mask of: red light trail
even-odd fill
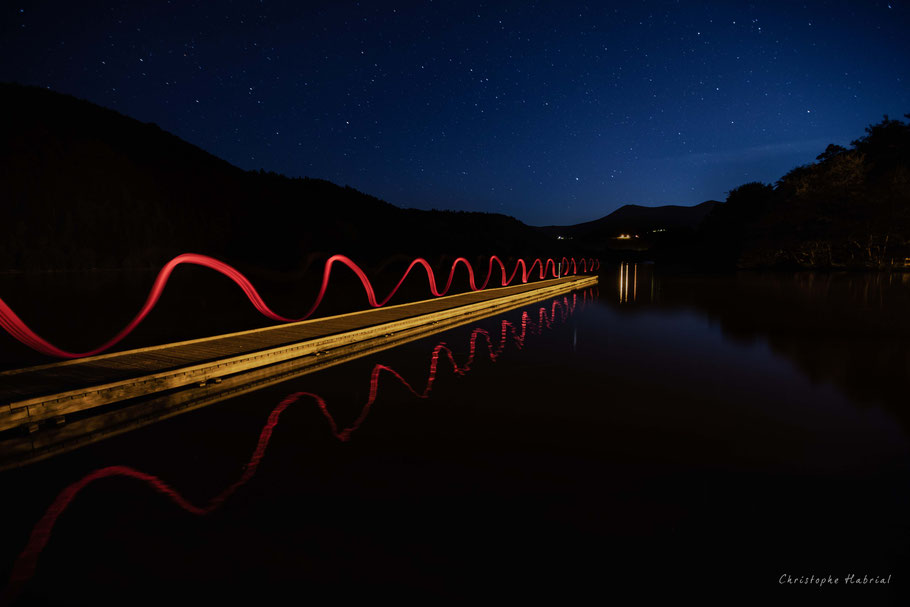
[[[398,282],[385,298],[378,300],[373,287],[365,273],[355,262],[343,255],[333,255],[325,263],[320,290],[310,309],[303,315],[297,318],[291,318],[280,315],[270,309],[247,278],[230,265],[208,256],[188,253],[175,257],[161,269],[143,306],[133,319],[116,335],[96,348],[80,353],[69,352],[54,345],[37,334],[0,298],[0,327],[21,343],[41,353],[58,358],[73,359],[99,354],[115,346],[135,329],[156,305],[174,269],[181,264],[199,265],[216,271],[229,278],[239,286],[256,309],[267,318],[280,322],[297,322],[307,319],[317,310],[327,291],[333,266],[336,262],[347,266],[359,279],[366,293],[369,306],[382,307],[394,296],[412,270],[419,265],[426,271],[430,291],[435,298],[445,295],[450,289],[457,266],[462,263],[469,272],[469,285],[472,291],[484,290],[492,277],[494,261],[501,267],[501,286],[507,286],[515,279],[520,265],[522,270],[521,281],[527,284],[529,276],[537,266],[541,280],[550,274],[557,278],[557,265],[551,258],[543,262],[538,258],[534,260],[529,271],[523,258],[518,260],[511,275],[507,280],[505,265],[497,256],[491,256],[486,278],[480,287],[476,286],[474,271],[469,261],[461,256],[453,262],[444,288],[440,292],[432,267],[423,257],[414,259]],[[582,272],[595,271],[600,267],[599,260],[589,260],[581,259]],[[560,263],[572,264],[573,273],[578,273],[576,260],[563,257]]]
[[[559,320],[563,322],[574,312],[578,301],[575,293],[570,304],[568,297],[553,301],[548,314],[545,306],[539,307],[537,324],[532,321],[527,311],[523,311],[520,332],[507,320],[501,320],[500,344],[494,350],[489,332],[477,327],[471,332],[469,356],[463,365],[458,365],[451,350],[442,342],[436,345],[432,351],[429,374],[424,390],[419,392],[394,369],[377,363],[371,372],[369,396],[361,412],[351,425],[340,430],[324,399],[313,392],[295,392],[286,396],[271,412],[260,434],[255,448],[240,478],[202,506],[195,505],[159,477],[125,466],[118,465],[105,467],[92,472],[62,490],[32,530],[26,545],[15,561],[7,586],[0,595],[0,604],[10,604],[16,599],[34,574],[41,554],[48,543],[58,519],[82,490],[95,482],[106,478],[119,477],[131,478],[143,482],[152,490],[163,495],[180,508],[193,515],[204,516],[219,508],[233,494],[254,477],[265,454],[280,417],[286,408],[305,397],[313,399],[328,422],[333,435],[342,442],[350,440],[351,434],[363,424],[378,396],[380,376],[383,372],[391,374],[418,398],[427,399],[432,391],[441,353],[450,362],[456,375],[463,376],[469,372],[475,359],[477,339],[482,335],[485,339],[490,360],[495,362],[504,349],[510,334],[519,349],[524,346],[529,327],[533,333],[539,334],[545,326],[550,329],[559,309]],[[582,304],[587,302],[589,290],[582,292]]]
[[[430,369],[426,386],[420,393],[394,369],[385,365],[375,364],[371,374],[369,397],[360,414],[349,427],[339,430],[337,423],[322,399],[315,396],[318,406],[327,420],[334,436],[344,442],[349,440],[352,433],[362,425],[378,395],[379,379],[383,372],[391,374],[415,396],[422,399],[428,398],[435,381],[440,355],[444,354],[450,363],[456,375],[462,376],[468,373],[475,359],[478,337],[483,336],[486,342],[488,354],[491,361],[495,362],[503,350],[510,333],[519,349],[523,348],[529,325],[534,333],[539,334],[543,327],[550,328],[559,305],[563,323],[574,310],[577,296],[573,293],[573,301],[569,309],[568,298],[563,298],[565,309],[560,305],[558,300],[553,302],[549,316],[544,306],[540,308],[538,322],[534,324],[525,310],[522,315],[520,334],[511,321],[501,320],[501,333],[498,347],[494,350],[490,333],[484,329],[476,328],[472,331],[469,347],[469,354],[465,363],[459,367],[451,350],[442,342],[436,345],[432,351]],[[583,292],[583,301],[586,301],[587,292]]]

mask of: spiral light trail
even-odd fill
[[[419,398],[428,398],[435,382],[440,354],[445,354],[456,375],[462,376],[469,372],[475,358],[478,336],[484,336],[491,361],[495,362],[504,349],[509,333],[519,349],[524,346],[528,330],[538,335],[544,327],[550,328],[559,311],[559,319],[563,322],[575,311],[578,295],[573,293],[571,305],[567,296],[553,301],[549,313],[544,305],[539,308],[537,323],[532,322],[527,311],[523,311],[520,332],[508,320],[501,320],[500,344],[494,350],[489,332],[481,328],[475,328],[471,334],[469,356],[463,365],[458,365],[451,350],[442,342],[436,345],[432,352],[429,374],[424,390],[418,391],[394,369],[385,365],[376,364],[371,374],[369,396],[360,414],[350,426],[340,430],[324,399],[313,392],[295,392],[286,396],[271,412],[260,434],[255,448],[240,477],[202,507],[192,503],[170,485],[158,477],[127,466],[109,466],[92,472],[62,490],[32,530],[26,545],[15,561],[7,586],[0,595],[0,604],[12,603],[33,576],[40,556],[50,539],[57,521],[81,491],[95,482],[106,478],[119,477],[131,478],[145,483],[150,489],[165,496],[178,507],[191,514],[199,516],[207,515],[218,508],[239,489],[254,477],[264,456],[281,415],[288,407],[305,397],[312,398],[328,422],[332,433],[339,441],[346,442],[365,420],[377,398],[381,373],[386,372],[396,378],[413,394]],[[590,289],[582,292],[582,302],[586,303]]]
[[[366,293],[370,307],[383,307],[396,293],[412,270],[419,265],[426,271],[431,294],[436,297],[446,295],[451,287],[457,265],[463,264],[468,271],[470,290],[475,291],[486,289],[493,274],[493,264],[497,262],[501,271],[501,287],[512,283],[521,267],[521,281],[526,284],[535,267],[539,267],[539,280],[550,274],[557,278],[557,264],[551,259],[542,262],[539,258],[534,260],[528,270],[524,259],[518,259],[511,275],[507,280],[505,265],[497,256],[490,256],[487,276],[480,288],[476,285],[474,271],[469,261],[461,256],[453,262],[444,288],[440,292],[432,267],[424,258],[417,258],[412,261],[398,282],[385,298],[378,300],[374,288],[363,270],[349,258],[343,255],[334,255],[325,262],[320,290],[310,309],[303,315],[297,318],[290,318],[275,313],[264,301],[249,280],[241,273],[230,265],[208,256],[188,253],[175,257],[161,269],[143,306],[133,319],[116,335],[96,348],[80,353],[69,352],[54,345],[37,334],[0,298],[0,327],[21,343],[41,353],[58,358],[73,359],[96,355],[110,349],[130,334],[155,307],[174,269],[181,264],[199,265],[216,271],[229,278],[239,286],[256,309],[267,318],[279,322],[297,322],[310,318],[321,304],[329,285],[333,265],[337,262],[347,266],[359,279]],[[599,270],[599,260],[581,259],[582,272]],[[572,263],[573,273],[578,273],[576,260],[563,257],[561,262]]]

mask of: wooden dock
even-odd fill
[[[34,452],[48,432],[66,435],[71,417],[83,424],[97,410],[109,417],[112,405],[166,392],[167,412],[152,415],[157,418],[173,415],[174,406],[199,401],[199,391],[210,397],[249,391],[252,385],[286,380],[289,373],[294,376],[414,339],[494,313],[597,284],[597,276],[572,276],[507,287],[495,288],[270,327],[0,372],[0,432],[19,446],[11,450],[22,455],[24,438]],[[12,455],[9,448],[0,448],[0,460]],[[196,396],[180,395],[191,387]]]

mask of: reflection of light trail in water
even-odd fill
[[[290,318],[277,314],[268,307],[251,283],[243,274],[227,264],[208,256],[193,254],[183,254],[171,260],[161,269],[143,306],[131,322],[112,338],[94,349],[80,353],[68,352],[46,341],[26,325],[4,301],[0,298],[0,326],[13,337],[30,348],[51,356],[71,359],[95,355],[105,351],[117,344],[134,330],[156,305],[171,274],[176,267],[182,264],[198,265],[210,268],[228,277],[240,287],[257,310],[266,317],[279,322],[297,322],[309,318],[321,304],[327,290],[333,265],[337,262],[346,266],[356,274],[365,290],[370,307],[380,307],[386,304],[397,292],[413,268],[419,265],[423,267],[427,274],[430,292],[437,297],[444,295],[449,291],[458,265],[463,264],[468,271],[470,290],[476,291],[485,289],[493,274],[494,261],[501,267],[501,286],[507,286],[515,279],[520,265],[522,270],[521,281],[525,284],[535,267],[539,267],[539,280],[551,274],[555,279],[559,274],[556,263],[552,258],[542,262],[539,258],[534,260],[529,270],[523,259],[518,259],[511,275],[507,280],[505,266],[497,256],[491,256],[486,279],[480,287],[476,287],[474,271],[469,261],[463,257],[456,258],[452,264],[445,287],[440,292],[431,265],[422,258],[414,259],[395,286],[384,299],[378,301],[372,285],[363,270],[345,255],[334,255],[326,261],[320,290],[310,309],[302,317]],[[599,260],[587,260],[581,259],[582,271],[599,269]],[[568,264],[570,260],[563,257],[559,265]],[[577,271],[577,263],[572,259],[573,271]]]
[[[502,320],[499,345],[494,349],[489,331],[476,327],[471,334],[469,355],[464,364],[458,365],[451,350],[443,343],[436,344],[432,352],[429,374],[424,390],[419,392],[394,369],[385,365],[376,364],[371,374],[369,396],[359,415],[351,425],[340,431],[322,396],[309,392],[296,392],[288,395],[273,409],[260,433],[256,447],[240,478],[202,506],[195,505],[159,477],[125,466],[109,466],[90,473],[61,492],[32,530],[25,548],[16,559],[7,586],[0,595],[0,604],[8,604],[16,599],[34,574],[40,556],[49,541],[56,522],[80,492],[95,481],[113,477],[124,477],[142,481],[153,490],[163,495],[186,512],[200,516],[209,514],[220,506],[239,489],[253,478],[264,455],[280,416],[287,407],[305,397],[312,398],[329,423],[333,436],[345,443],[365,420],[377,398],[381,373],[387,372],[397,379],[413,394],[419,398],[428,398],[435,382],[440,354],[444,354],[457,376],[468,374],[475,359],[478,338],[482,336],[486,343],[489,357],[494,363],[501,354],[510,335],[519,349],[524,346],[528,333],[540,334],[544,327],[551,328],[554,320],[565,322],[577,306],[577,293],[573,293],[571,305],[567,296],[553,301],[549,313],[544,305],[539,308],[537,322],[532,321],[527,311],[522,312],[520,332],[510,321]],[[596,297],[596,292],[589,288],[582,293],[582,304]]]
[[[205,515],[217,509],[221,504],[254,476],[271,438],[272,432],[276,425],[282,412],[297,399],[294,394],[283,399],[271,413],[266,424],[262,430],[256,447],[240,478],[202,507],[194,505],[169,485],[157,477],[126,466],[110,466],[94,471],[62,491],[32,530],[27,545],[15,561],[8,584],[0,596],[0,604],[9,604],[20,594],[24,586],[33,576],[39,556],[48,542],[56,522],[77,495],[87,486],[100,479],[111,477],[127,477],[145,482],[150,488],[164,495],[185,511],[197,515]],[[322,400],[316,395],[310,395],[318,400]]]
[[[371,375],[369,397],[360,414],[350,426],[341,430],[322,399],[318,399],[317,404],[329,423],[333,435],[341,441],[347,441],[353,432],[357,430],[366,418],[377,396],[381,372],[390,373],[413,394],[420,399],[428,398],[435,381],[440,355],[444,354],[450,363],[455,374],[461,376],[469,372],[475,357],[478,337],[484,337],[490,360],[495,362],[503,350],[510,334],[520,350],[524,345],[529,326],[533,332],[539,334],[543,327],[550,328],[560,302],[554,301],[549,316],[544,307],[540,307],[538,322],[534,323],[526,311],[522,315],[520,334],[513,324],[505,320],[501,320],[501,333],[498,347],[494,350],[490,333],[482,328],[475,328],[471,334],[468,358],[462,367],[458,365],[451,350],[443,343],[438,343],[432,351],[430,369],[426,386],[423,391],[419,392],[393,368],[379,364],[374,365]],[[565,309],[560,309],[560,320],[565,321],[576,305],[576,295],[573,294],[573,302],[569,310],[568,298],[564,298]],[[583,293],[583,301],[586,301],[587,291]]]

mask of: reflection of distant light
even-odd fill
[[[622,288],[623,282],[622,277],[624,272],[626,268],[626,264],[622,263],[619,266],[619,303],[622,303]]]
[[[619,283],[619,299],[620,303],[629,302],[629,265],[626,261],[620,264]],[[637,264],[633,264],[632,273],[632,302],[637,300]]]

